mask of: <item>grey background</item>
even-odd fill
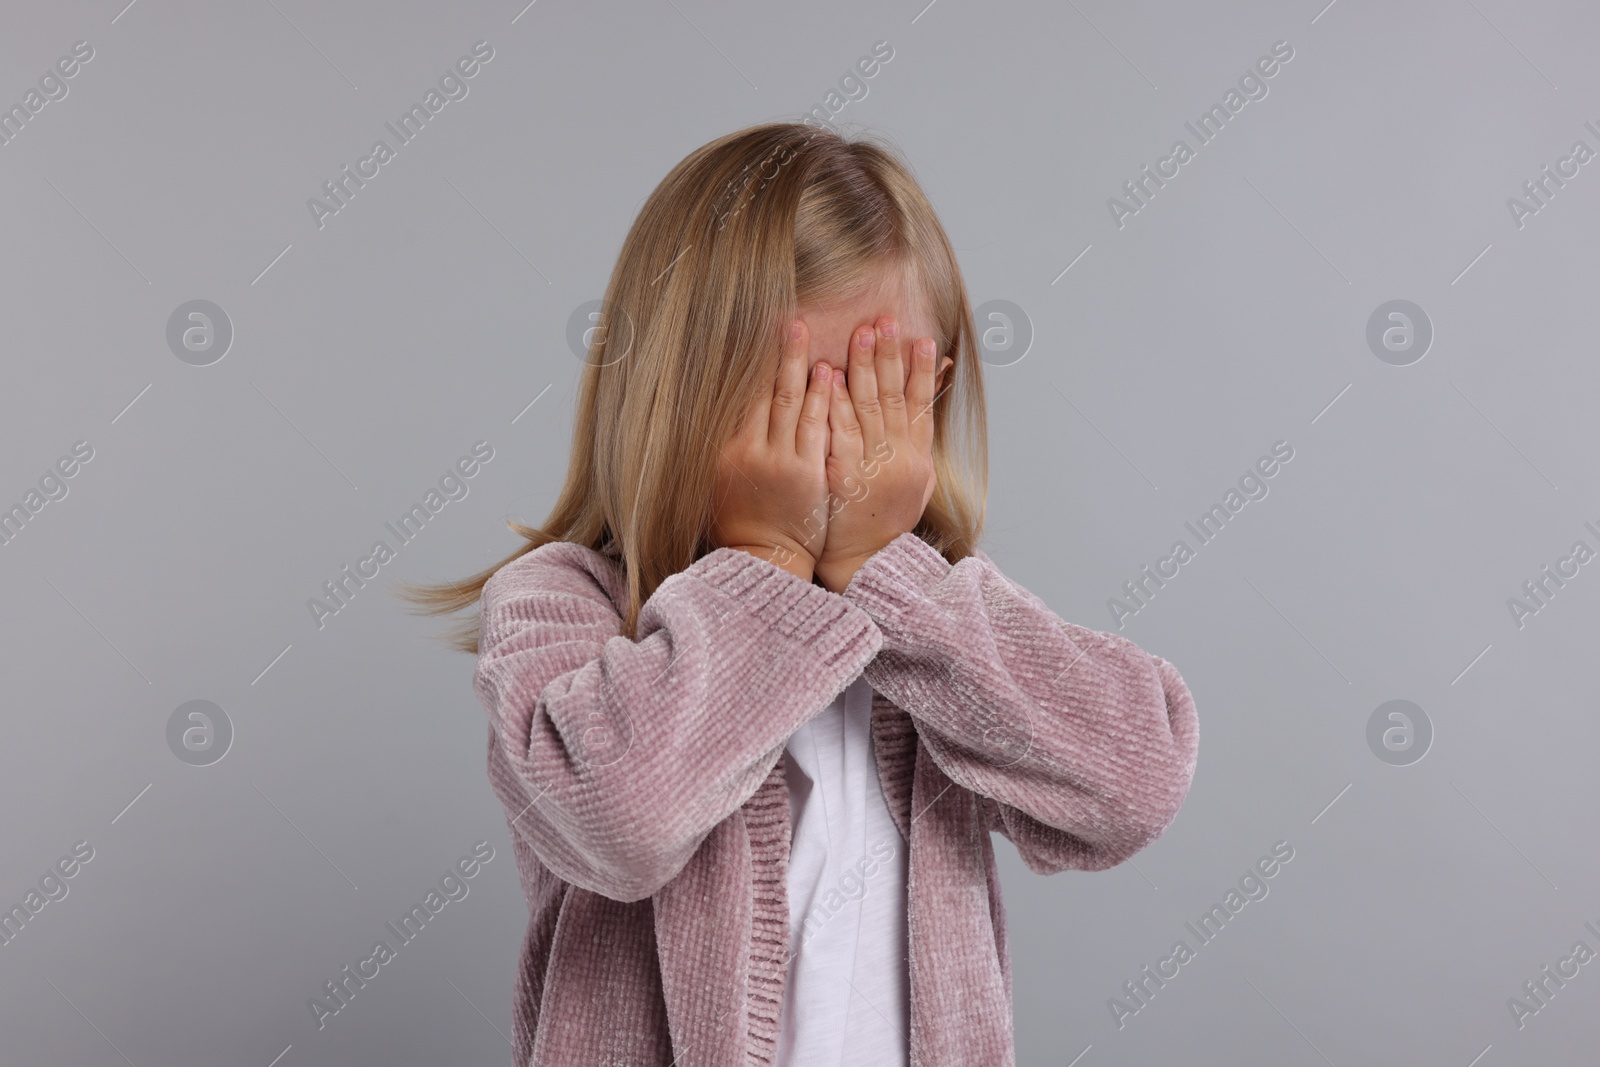
[[[889,134],[909,158],[956,244],[974,301],[1012,300],[1035,331],[1025,359],[988,370],[992,455],[987,551],[1068,620],[1114,630],[1106,603],[1280,439],[1295,457],[1121,632],[1180,667],[1199,706],[1202,756],[1187,804],[1162,840],[1110,872],[1034,877],[1001,839],[1021,1064],[1580,1064],[1600,1039],[1600,963],[1591,963],[1519,1030],[1506,1002],[1600,923],[1593,646],[1600,564],[1589,564],[1519,629],[1505,602],[1596,525],[1594,303],[1600,163],[1588,165],[1519,229],[1505,202],[1600,122],[1595,13],[1576,3],[986,3],[497,2],[316,5],[303,0],[208,3],[12,5],[0,37],[0,101],[15,102],[78,39],[96,55],[0,154],[6,353],[0,401],[0,502],[9,508],[79,439],[95,456],[0,554],[5,743],[0,750],[0,901],[12,905],[79,839],[96,854],[0,955],[0,1015],[7,1063],[190,1064],[505,1063],[516,952],[526,919],[502,812],[484,778],[485,716],[468,687],[473,663],[427,639],[440,624],[403,613],[390,582],[464,576],[515,546],[502,518],[543,519],[564,474],[577,363],[563,341],[569,314],[599,294],[636,207],[672,165],[704,141],[751,123],[801,116],[879,39],[895,54],[836,120]],[[495,50],[469,89],[319,231],[305,203],[479,39]],[[481,838],[496,851],[471,886],[320,1032],[307,1003]],[[496,457],[350,604],[319,631],[305,604],[481,438]],[[1280,39],[1295,55],[1220,135],[1119,230],[1105,204]],[[1119,1030],[1106,1002],[1159,957],[1279,839],[1296,850],[1269,887]],[[1425,359],[1392,367],[1366,347],[1367,316],[1391,298],[1417,302],[1436,331]],[[167,317],[192,298],[220,304],[236,334],[222,361],[195,368],[167,349]],[[190,767],[167,747],[168,716],[195,698],[220,704],[235,732],[221,762]],[[1393,698],[1424,708],[1435,735],[1421,762],[1389,766],[1366,743],[1371,712]]]

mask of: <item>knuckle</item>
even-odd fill
[[[781,406],[792,406],[800,403],[805,393],[786,383],[780,383],[775,389],[773,400],[774,405]]]

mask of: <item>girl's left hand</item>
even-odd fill
[[[934,339],[920,337],[913,346],[905,343],[893,318],[883,317],[872,327],[862,326],[852,336],[848,358],[848,388],[844,371],[834,370],[829,416],[830,442],[826,465],[830,512],[825,543],[815,568],[816,577],[831,591],[842,592],[861,564],[904,532],[912,530],[920,520],[937,482],[932,453],[934,426],[932,407],[936,386]]]

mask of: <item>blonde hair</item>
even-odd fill
[[[505,559],[460,582],[400,586],[398,594],[431,615],[474,607],[486,582],[499,568],[547,542],[576,542],[602,553],[623,567],[629,598],[621,632],[633,640],[641,607],[660,584],[718,546],[708,542],[719,445],[727,441],[760,392],[772,390],[782,328],[801,308],[852,300],[874,286],[886,270],[898,270],[931,315],[940,356],[954,359],[933,408],[937,486],[914,533],[954,563],[971,554],[981,534],[987,487],[987,436],[981,367],[968,296],[952,247],[929,201],[892,148],[870,139],[848,140],[833,129],[801,123],[767,123],[711,140],[679,162],[648,197],[624,241],[602,301],[601,329],[594,329],[579,387],[567,477],[548,519],[538,528],[507,519],[508,527],[527,540]],[[447,636],[460,651],[478,653],[477,615]]]

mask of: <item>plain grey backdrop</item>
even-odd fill
[[[998,837],[1012,945],[1019,1063],[1060,1067],[1192,1063],[1513,1065],[1592,1063],[1600,1026],[1595,635],[1600,591],[1594,288],[1600,215],[1600,16],[1583,4],[1512,0],[1070,3],[409,2],[107,0],[9,7],[0,41],[1,127],[5,357],[0,399],[4,724],[0,766],[0,906],[23,908],[0,948],[1,1059],[16,1064],[500,1064],[508,1061],[513,969],[526,918],[503,813],[485,779],[486,715],[469,688],[473,662],[430,639],[443,624],[405,614],[391,583],[461,577],[517,545],[503,519],[543,520],[565,473],[578,361],[567,343],[573,315],[599,296],[637,206],[673,164],[714,136],[819,107],[839,129],[882,133],[904,152],[949,230],[986,332],[992,456],[986,550],[1066,619],[1122,634],[1180,667],[1200,711],[1200,765],[1185,807],[1161,840],[1115,870],[1037,878]],[[320,1026],[310,1003],[481,840],[494,854],[382,972]],[[308,603],[378,540],[480,440],[493,456],[337,613],[318,620]],[[480,41],[493,57],[334,214],[308,207],[448,71]],[[1194,554],[1137,602],[1124,589],[1183,539]],[[880,40],[894,52],[869,80],[845,78]],[[1245,877],[1281,841],[1294,855],[1267,880]],[[1206,544],[1187,529],[1216,504],[1230,517]],[[1279,442],[1293,457],[1259,482],[1247,476]],[[1228,919],[1208,942],[1190,929],[1216,905]]]

